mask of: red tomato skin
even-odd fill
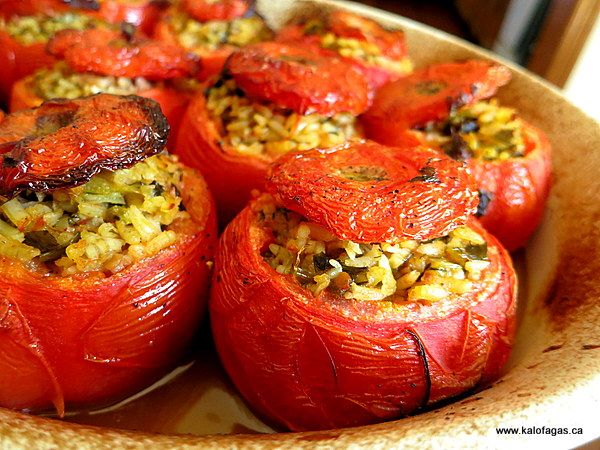
[[[23,45],[13,38],[4,30],[0,30],[0,66],[3,72],[0,78],[0,102],[7,102],[13,85],[18,80],[32,73],[41,68],[52,66],[57,60],[52,56],[46,53],[45,48],[46,43],[41,43],[29,45]]]
[[[210,271],[206,262],[212,258],[217,236],[214,206],[203,179],[186,168],[184,200],[193,219],[177,227],[184,235],[181,242],[110,277],[90,274],[69,277],[47,276],[29,271],[20,263],[7,258],[0,258],[0,395],[1,407],[39,411],[54,407],[60,416],[66,408],[94,407],[110,404],[142,389],[169,371],[185,354],[205,310]]]
[[[355,426],[399,418],[439,401],[462,393],[497,376],[509,353],[514,333],[516,297],[515,274],[506,251],[474,221],[473,225],[494,249],[489,277],[482,284],[482,293],[462,296],[457,306],[440,312],[414,304],[407,307],[412,310],[406,320],[394,312],[381,309],[378,303],[339,300],[328,294],[315,298],[288,275],[279,275],[262,259],[261,251],[269,241],[269,232],[258,225],[253,203],[239,214],[224,231],[218,249],[209,308],[214,339],[223,365],[236,386],[256,412],[277,425],[295,431]]]
[[[232,20],[243,16],[249,9],[249,2],[245,0],[222,0],[212,4],[205,0],[183,0],[183,8],[193,17],[200,22],[204,22],[212,20]]]
[[[193,53],[197,55],[201,62],[201,66],[196,78],[200,81],[205,81],[220,74],[226,61],[229,56],[236,48],[229,45],[224,45],[213,51],[195,49]],[[172,44],[181,46],[176,34],[169,23],[169,16],[172,10],[166,12],[156,26],[153,35],[154,39]]]
[[[370,108],[361,118],[367,137],[388,145],[409,145],[414,142],[409,132],[411,128],[424,124],[429,121],[446,119],[453,104],[471,104],[477,101],[494,95],[498,88],[508,82],[511,76],[510,71],[502,65],[479,60],[468,60],[460,62],[454,62],[431,65],[386,85],[377,92]]]
[[[153,99],[159,103],[162,111],[170,125],[170,132],[168,144],[169,150],[173,150],[181,121],[192,96],[192,93],[179,90],[169,86],[158,86],[136,93],[140,96]],[[43,104],[43,99],[36,95],[34,91],[28,86],[29,78],[26,77],[16,82],[13,86],[8,109],[12,112],[22,109],[32,108]]]
[[[522,120],[526,146],[525,156],[504,161],[483,161],[473,159],[467,162],[480,189],[492,194],[492,198],[484,214],[479,220],[488,231],[497,237],[508,250],[512,251],[524,246],[541,221],[552,182],[551,148],[548,139],[542,131]]]
[[[200,171],[203,175],[216,201],[219,221],[222,228],[250,201],[252,189],[264,190],[269,161],[237,153],[234,149],[224,144],[218,144],[221,139],[215,124],[209,117],[204,96],[200,94],[194,97],[183,117],[175,148],[175,152],[183,163]]]

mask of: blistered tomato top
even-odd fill
[[[284,206],[324,226],[339,238],[359,242],[392,242],[404,239],[428,240],[444,235],[459,226],[464,225],[476,209],[478,201],[477,190],[465,165],[424,147],[402,149],[389,147],[372,142],[353,142],[328,150],[313,150],[285,155],[272,166],[266,188],[277,196]]]

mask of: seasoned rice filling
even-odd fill
[[[417,302],[433,302],[446,298],[470,292],[490,263],[487,257],[487,243],[477,232],[466,226],[456,228],[446,236],[428,241],[405,240],[395,243],[379,243],[365,244],[340,240],[320,225],[308,221],[297,213],[278,207],[266,201],[259,213],[259,217],[266,227],[273,231],[273,240],[264,251],[262,256],[271,267],[281,274],[293,274],[298,282],[317,296],[326,289],[344,298],[368,301]]]
[[[261,18],[257,17],[240,18],[229,21],[223,21],[219,20],[204,22],[200,22],[185,14],[180,12],[172,15],[170,23],[178,37],[179,43],[184,47],[192,51],[196,50],[200,51],[205,50],[213,51],[223,45],[229,45],[240,47],[268,40],[272,37],[272,33]]]
[[[182,187],[182,167],[174,156],[162,154],[147,159],[128,169],[101,172],[84,185],[72,188],[56,190],[46,193],[26,191],[0,205],[0,255],[19,260],[37,270],[44,270],[52,274],[69,275],[83,272],[100,271],[108,275],[119,271],[145,257],[151,256],[176,242],[178,238],[177,232],[170,227],[175,221],[189,218],[180,195]]]
[[[322,47],[336,52],[342,56],[355,59],[360,60],[369,65],[377,66],[390,71],[400,73],[407,73],[412,71],[413,65],[409,58],[403,58],[400,60],[396,60],[383,55],[381,49],[376,45],[372,43],[354,38],[336,36],[333,32],[326,32],[323,23],[319,21],[311,21],[306,24],[304,29],[306,34],[319,34]]]
[[[522,123],[517,117],[514,109],[498,105],[496,98],[488,101],[480,101],[470,106],[465,106],[452,111],[447,121],[438,122],[429,122],[423,129],[429,142],[440,147],[452,158],[462,160],[473,158],[483,160],[505,160],[511,158],[523,157],[525,153],[525,144],[523,136]]]
[[[67,29],[84,30],[91,27],[103,24],[103,22],[84,14],[70,12],[62,14],[58,14],[53,16],[45,16],[41,15],[29,16],[15,17],[6,23],[0,21],[0,29],[5,29],[9,35],[24,45],[29,45],[46,42],[58,32]]]
[[[74,72],[62,61],[51,68],[41,69],[33,74],[30,78],[29,84],[37,96],[45,100],[56,98],[65,98],[72,99],[102,93],[106,93],[118,95],[132,95],[144,90],[150,89],[154,84],[142,77],[132,79],[124,77],[106,76]]]
[[[232,147],[241,154],[274,158],[291,151],[312,149],[317,147],[326,148],[340,144],[354,137],[361,137],[362,133],[357,127],[356,117],[349,113],[339,113],[331,117],[315,114],[302,115],[287,109],[279,108],[272,104],[253,101],[247,98],[232,79],[221,79],[216,85],[208,90],[206,104],[211,120],[217,124],[223,143]]]

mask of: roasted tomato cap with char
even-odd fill
[[[515,325],[516,280],[509,256],[499,243],[473,219],[461,220],[447,237],[438,235],[434,240],[420,242],[405,236],[386,243],[383,239],[364,244],[339,239],[323,217],[334,213],[320,202],[309,205],[326,212],[311,212],[307,203],[292,198],[276,185],[279,170],[274,168],[270,183],[276,198],[266,195],[255,200],[230,223],[222,236],[217,254],[210,304],[211,324],[216,345],[227,373],[255,411],[276,425],[290,430],[311,430],[363,425],[401,417],[467,391],[498,376],[511,348]],[[465,290],[432,300],[420,294],[414,298],[397,295],[360,300],[338,281],[369,284],[367,278],[391,263],[392,255],[426,253],[433,257],[421,278],[439,276],[432,273],[456,267],[456,262],[444,261],[447,256],[435,253],[433,247],[452,247],[455,233],[476,237],[477,245],[468,245],[460,255],[485,249],[465,267],[477,260],[482,269]],[[284,186],[290,173],[298,174],[307,186],[314,182],[316,170],[306,173],[303,164],[321,169],[320,176],[329,181],[332,192],[337,192],[341,157],[365,165],[365,146],[360,144],[327,153],[315,151],[288,156],[282,164]],[[412,188],[406,174],[412,170],[425,191],[435,185],[424,180],[429,174],[417,172],[418,163],[406,163],[413,149],[395,161],[387,153],[395,150],[379,146],[378,150],[388,157],[385,168],[390,180],[400,191]],[[370,179],[374,171],[351,170],[356,183],[342,184],[336,199],[354,195],[357,202],[366,193],[379,191]],[[315,291],[307,289],[304,253],[311,253],[313,267],[319,270],[315,280],[338,273],[327,289]],[[384,258],[361,282],[358,266],[378,248],[389,250],[390,259]],[[290,234],[276,241],[277,233],[271,222],[276,215],[282,221],[292,220],[294,214],[301,225]],[[373,209],[386,211],[394,196],[385,195],[381,201],[373,204]],[[338,229],[361,226],[360,221],[348,225],[344,219],[345,200]],[[286,272],[280,254],[288,252],[292,272]],[[266,255],[278,253],[279,263],[268,260]],[[462,191],[466,192],[469,182],[459,177]],[[332,160],[331,164],[311,161],[317,157]],[[406,275],[395,281],[401,292]],[[297,196],[319,196],[303,189]],[[417,162],[424,151],[416,149],[414,153]],[[461,167],[460,163],[449,161],[448,166]]]
[[[216,216],[212,199],[201,176],[162,153],[166,141],[168,128],[157,104],[149,99],[101,94],[90,98],[51,102],[34,110],[9,115],[0,123],[2,195],[15,197],[1,200],[0,210],[0,406],[38,411],[54,407],[60,416],[68,408],[104,406],[128,396],[151,384],[182,361],[204,311],[212,256],[216,242]]]

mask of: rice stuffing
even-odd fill
[[[171,16],[170,23],[177,36],[180,45],[192,51],[213,51],[224,45],[240,47],[268,40],[272,37],[272,33],[261,18],[257,17],[239,18],[229,21],[216,20],[205,22],[200,22],[183,13],[175,13]]]
[[[423,129],[428,141],[440,147],[452,158],[462,160],[472,158],[484,160],[503,160],[525,156],[525,145],[522,128],[522,123],[517,117],[514,109],[498,105],[496,98],[488,101],[479,101],[472,105],[459,108],[452,111],[446,121],[438,122],[429,122]]]
[[[115,273],[143,258],[148,257],[177,242],[178,234],[171,226],[177,221],[189,218],[180,195],[182,188],[182,167],[174,156],[163,154],[146,159],[130,168],[112,172],[104,171],[95,176],[86,184],[72,188],[55,190],[46,193],[26,191],[0,205],[0,256],[16,259],[37,270],[45,270],[52,274],[69,275],[86,272],[99,271],[108,274]]]
[[[274,158],[291,151],[333,147],[355,137],[360,138],[362,134],[357,127],[356,117],[349,113],[338,113],[331,117],[318,114],[310,114],[302,115],[287,109],[279,108],[272,104],[256,102],[246,97],[232,79],[222,79],[207,91],[206,104],[211,120],[218,126],[223,142],[241,154]]]
[[[66,29],[83,30],[104,23],[99,20],[83,14],[68,12],[70,13],[59,14],[51,16],[46,16],[40,15],[16,17],[7,22],[0,22],[0,29],[5,29],[8,34],[19,42],[24,45],[31,45],[46,42],[58,32]]]
[[[434,302],[449,297],[464,294],[472,290],[474,282],[478,281],[490,263],[487,257],[487,244],[480,234],[465,226],[456,228],[446,236],[427,241],[405,240],[395,243],[377,243],[367,244],[340,240],[320,225],[308,221],[297,213],[278,207],[274,203],[266,202],[258,214],[261,220],[273,233],[273,240],[263,252],[263,259],[280,274],[292,274],[299,283],[317,296],[325,290],[349,299],[368,301],[387,301],[398,302],[409,301]]]

